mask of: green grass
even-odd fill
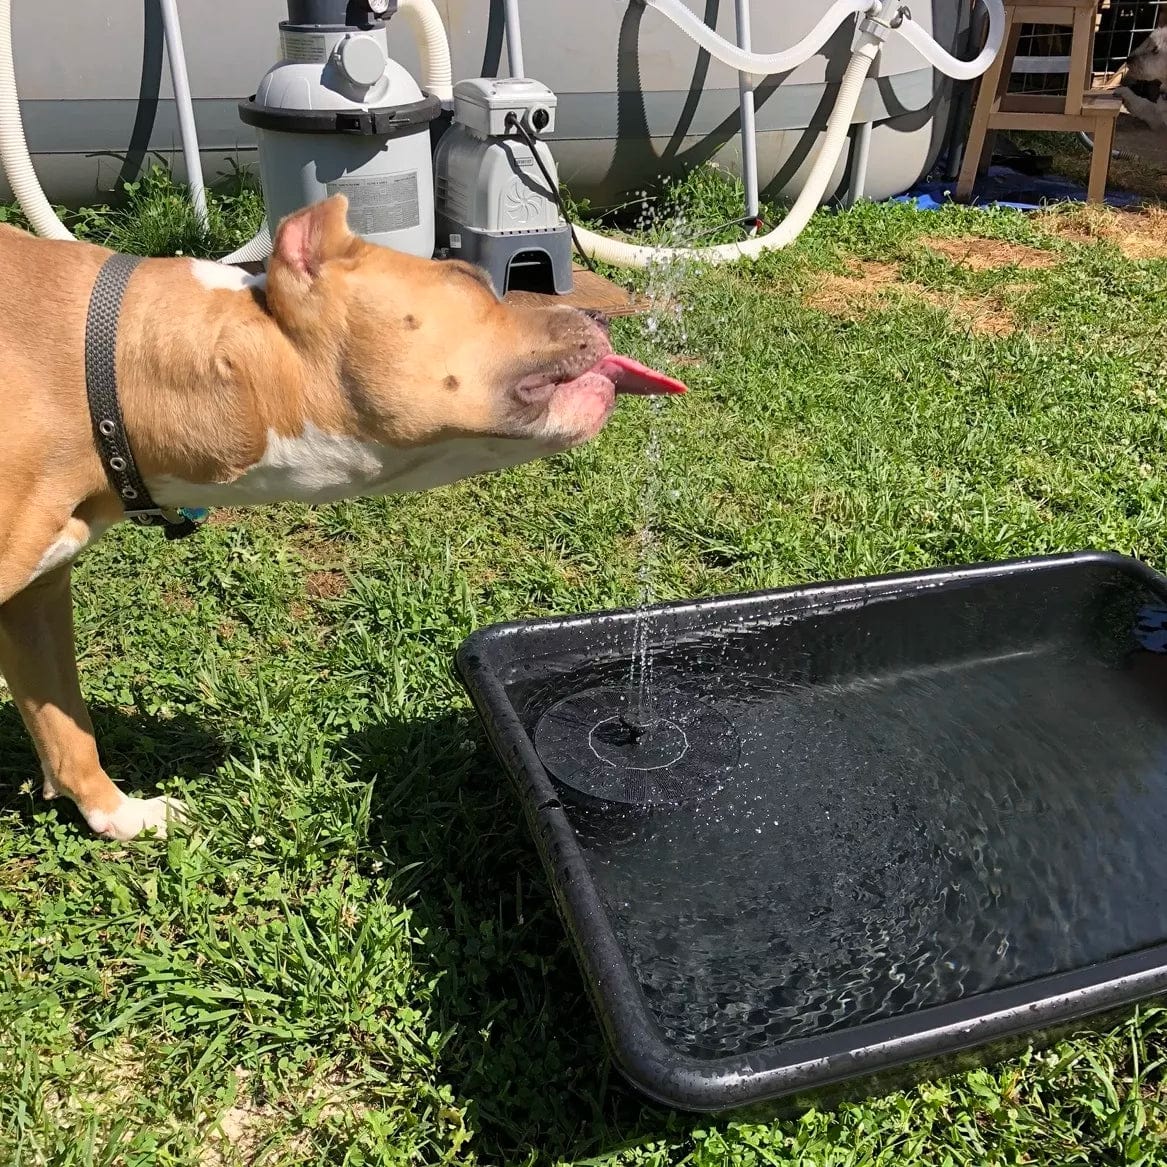
[[[249,171],[234,168],[210,181],[207,190],[208,221],[205,228],[198,220],[185,188],[174,181],[165,165],[155,161],[136,181],[124,184],[113,204],[75,209],[58,208],[58,214],[76,237],[130,254],[156,256],[168,255],[219,256],[232,252],[254,235],[263,220],[263,199]],[[17,207],[0,205],[0,221],[27,228],[26,220]]]
[[[1167,1013],[1150,1007],[1114,1030],[900,1093],[765,1124],[675,1116],[645,1104],[612,1071],[520,813],[450,670],[454,649],[472,629],[496,620],[622,605],[636,600],[648,433],[656,425],[662,445],[654,590],[663,599],[1094,546],[1118,549],[1167,568],[1166,263],[1126,261],[1112,245],[1063,243],[1021,215],[864,206],[846,215],[818,217],[796,247],[749,267],[690,275],[677,288],[684,328],[619,322],[618,343],[688,379],[691,396],[661,406],[627,400],[602,438],[573,454],[421,496],[239,513],[180,544],[121,527],[86,557],[77,573],[80,664],[109,770],[132,791],[173,790],[195,809],[189,833],[121,846],[90,839],[76,815],[31,793],[37,767],[13,709],[0,708],[0,1163],[18,1165],[537,1163],[775,1167],[1167,1163]],[[875,299],[848,317],[815,312],[802,298],[850,261],[900,263],[902,279],[951,299],[1005,296],[1019,327],[1007,336],[982,336],[936,306]],[[921,235],[986,236],[1051,251],[1056,267],[973,272],[923,248]],[[127,217],[92,215],[94,236],[153,239],[155,251],[195,250],[162,211],[147,237]],[[225,198],[219,250],[248,230],[253,203]],[[734,199],[715,192],[687,210],[691,229],[718,225]],[[139,220],[168,190],[143,190]]]

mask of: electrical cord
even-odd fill
[[[511,111],[504,120],[530,148],[535,161],[559,210],[568,226],[575,249],[591,272],[595,273],[597,269],[594,261],[584,250],[576,233],[575,226],[568,213],[557,182],[551,175],[538,150],[538,140],[526,128],[515,113]]]

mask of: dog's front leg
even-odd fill
[[[65,796],[74,801],[94,831],[109,838],[128,839],[152,827],[164,836],[168,819],[180,817],[182,804],[162,797],[147,800],[125,797],[101,767],[91,722],[80,691],[74,645],[70,566],[65,565],[42,576],[0,606],[0,666],[35,745],[42,766],[45,798]]]

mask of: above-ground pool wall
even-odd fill
[[[38,177],[50,200],[71,205],[93,202],[138,174],[153,150],[164,154],[178,176],[185,176],[157,0],[104,0],[71,5],[67,19],[60,19],[34,0],[13,0],[14,59],[26,133]],[[239,122],[238,101],[252,92],[278,55],[278,22],[288,14],[284,0],[181,0],[179,8],[204,167],[208,180],[227,170],[231,161],[255,162],[254,132]],[[8,187],[0,174],[0,194],[9,198]]]
[[[575,194],[601,206],[620,202],[630,192],[711,159],[734,170],[740,165],[737,74],[707,57],[658,13],[632,0],[520,0],[527,72],[558,91],[561,103],[555,149],[563,177]],[[152,150],[166,154],[181,176],[181,156],[157,4],[152,0],[116,0],[73,8],[68,21],[45,28],[42,7],[28,0],[15,0],[14,27],[17,72],[29,143],[41,181],[51,199],[71,204],[91,200],[136,175]],[[198,127],[208,179],[225,170],[231,161],[254,161],[254,135],[238,121],[237,102],[251,93],[278,53],[277,22],[287,13],[283,0],[182,0],[181,16]],[[884,49],[878,76],[869,80],[857,117],[875,121],[865,193],[877,199],[905,190],[930,167],[940,148],[948,122],[948,84],[894,35]],[[813,156],[818,136],[805,128],[824,126],[848,55],[851,34],[844,30],[814,59],[785,77],[760,80],[757,98],[761,181],[769,197],[796,195]],[[450,33],[455,78],[506,72],[501,0],[435,0]],[[787,47],[807,33],[825,6],[792,0],[753,0],[754,46],[761,52]],[[912,13],[951,51],[961,51],[960,0],[913,5]],[[735,36],[732,0],[687,0],[729,40]],[[419,63],[404,17],[390,28],[395,55],[414,71]],[[845,157],[836,178],[845,178]]]
[[[709,58],[659,13],[629,0],[594,0],[582,3],[520,2],[526,71],[556,89],[560,102],[554,149],[562,177],[575,194],[601,206],[621,203],[630,192],[711,159],[736,171],[740,166],[738,78],[733,70]],[[856,118],[874,121],[866,194],[879,199],[904,191],[930,168],[947,131],[950,85],[894,34],[884,46],[877,76],[868,81]],[[767,197],[796,196],[813,160],[818,137],[805,129],[824,127],[850,53],[851,27],[841,30],[817,57],[787,75],[759,80],[756,97],[760,179]],[[506,70],[501,0],[436,0],[451,31],[455,77]],[[757,51],[775,51],[792,45],[810,31],[828,5],[797,0],[753,0],[753,45]],[[934,0],[912,6],[912,15],[950,51],[963,52],[968,16],[962,0]],[[685,0],[729,41],[735,38],[733,0]],[[415,59],[403,43],[401,59],[412,66]],[[841,183],[847,170],[845,157],[835,177]]]

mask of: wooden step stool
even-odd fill
[[[1122,112],[1122,98],[1112,91],[1091,88],[1097,0],[1055,0],[1049,3],[1017,3],[1005,0],[1006,23],[1002,51],[981,80],[955,196],[958,201],[968,201],[978,175],[986,169],[991,157],[994,130],[1057,131],[1085,131],[1093,135],[1093,151],[1086,199],[1100,203],[1104,198],[1117,116]],[[1072,28],[1070,63],[1065,97],[1009,93],[1009,83],[1023,25],[1050,25]]]

